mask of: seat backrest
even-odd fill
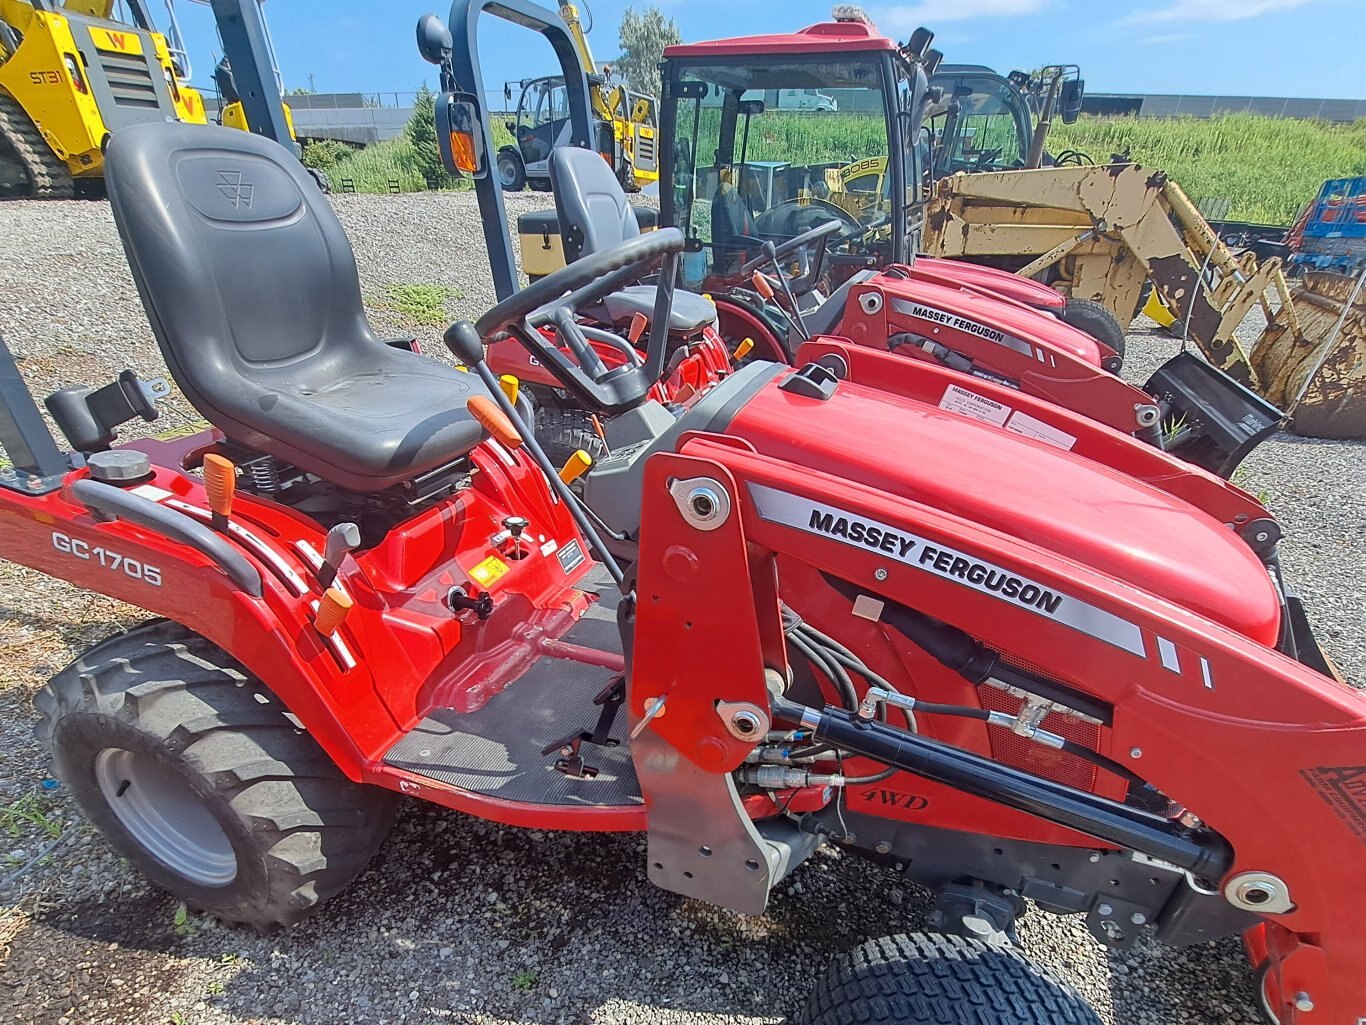
[[[550,178],[560,224],[567,263],[603,251],[639,235],[638,222],[616,175],[601,155],[591,150],[561,145],[552,152],[549,162]]]
[[[106,170],[109,199],[135,281],[171,374],[195,407],[225,430],[242,419],[240,407],[258,397],[242,393],[245,382],[267,378],[278,384],[284,378],[303,388],[324,377],[332,359],[379,343],[366,321],[353,251],[337,217],[312,178],[288,149],[248,132],[212,126],[158,123],[128,127],[114,136],[108,148]]]

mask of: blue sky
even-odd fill
[[[1065,61],[1081,64],[1089,91],[1366,98],[1366,62],[1351,50],[1364,42],[1363,0],[920,0],[912,4],[866,4],[881,29],[902,40],[920,23],[934,29],[948,61],[983,63],[1002,71]],[[429,10],[446,15],[449,8],[429,0],[273,0],[265,5],[287,87],[314,85],[318,91],[410,91],[436,78],[418,56],[413,42],[416,19]],[[685,41],[795,29],[827,17],[831,5],[823,0],[788,0],[781,4],[727,0],[664,0],[658,5],[677,22]],[[480,37],[487,83],[543,73],[553,66],[548,47],[523,30],[497,22]],[[219,46],[210,13],[198,4],[177,5],[194,62],[195,82],[207,86]],[[596,27],[589,37],[598,62],[609,60],[617,53],[617,25],[627,1],[599,0],[592,4]]]

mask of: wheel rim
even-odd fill
[[[179,875],[205,886],[224,886],[236,878],[237,859],[226,831],[190,787],[187,781],[156,758],[119,748],[108,748],[100,752],[95,761],[95,778],[107,803],[126,830],[156,860]]]
[[[517,171],[515,163],[511,160],[506,158],[498,161],[498,167],[500,182],[504,187],[511,188],[517,184]]]

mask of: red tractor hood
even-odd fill
[[[1000,296],[963,288],[963,284],[943,284],[917,276],[908,279],[881,273],[867,282],[881,287],[890,295],[898,295],[947,317],[957,316],[976,324],[986,325],[1015,337],[1058,352],[1063,352],[1098,368],[1102,362],[1099,345],[1092,336],[1040,310]],[[889,323],[899,319],[893,311],[889,316]]]
[[[1109,468],[1036,440],[1010,435],[990,425],[873,389],[842,381],[833,396],[824,401],[766,386],[737,411],[725,432],[751,442],[760,453],[921,503],[1052,552],[1178,605],[1271,647],[1277,642],[1281,605],[1266,569],[1243,541],[1216,519],[1170,495]]]
[[[1063,295],[1051,287],[1036,280],[998,269],[965,262],[918,255],[910,269],[914,277],[944,285],[966,287],[987,292],[1043,310],[1063,310],[1066,301]]]

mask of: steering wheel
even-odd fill
[[[642,403],[663,373],[678,257],[686,244],[681,230],[666,228],[643,234],[604,251],[580,259],[526,287],[490,309],[474,326],[480,338],[487,342],[506,336],[515,337],[580,403],[609,415],[622,412]],[[662,262],[645,359],[609,369],[589,342],[584,328],[575,321],[575,309],[596,302],[627,284],[637,281]],[[630,342],[609,333],[593,331],[593,337],[630,351]],[[550,327],[561,345],[553,343],[540,332],[541,327]]]
[[[981,150],[977,155],[975,161],[975,169],[979,171],[989,170],[991,166],[1002,154],[1003,150],[1000,147]]]
[[[747,277],[764,265],[777,262],[807,247],[846,227],[839,219],[833,219],[806,231],[789,240],[776,245],[771,241],[764,242],[764,252],[742,265],[738,273],[743,276]],[[818,249],[817,266],[824,251],[824,245]],[[818,270],[812,277],[820,276]]]

